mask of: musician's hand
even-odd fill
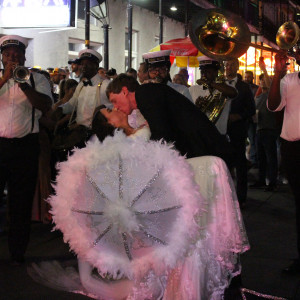
[[[13,72],[16,66],[17,66],[15,62],[7,62],[7,64],[5,66],[4,72],[2,78],[6,83],[10,78],[14,77],[13,76]]]
[[[209,83],[207,79],[202,77],[202,78],[199,79],[195,82],[199,85],[211,86],[210,85],[210,81]]]
[[[280,50],[275,56],[275,73],[285,73],[287,69],[287,59],[288,61],[287,51],[283,50]]]

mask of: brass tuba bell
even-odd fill
[[[238,58],[245,53],[250,46],[260,49],[275,52],[279,52],[279,50],[251,43],[251,34],[247,24],[242,18],[230,12],[220,9],[207,9],[200,12],[193,16],[189,24],[189,35],[192,42],[199,51],[205,55],[219,61],[224,61]],[[297,44],[300,34],[299,26],[295,23],[290,21],[283,24],[279,29],[276,36],[276,42],[280,49],[291,50]],[[226,99],[220,92],[216,95],[201,99],[197,99],[199,103],[196,103],[212,122],[216,122],[221,114],[224,107]],[[288,56],[294,56],[294,53],[289,51]]]
[[[247,24],[242,18],[230,12],[220,9],[206,9],[193,16],[189,24],[189,33],[191,40],[198,50],[207,56],[217,60],[230,60],[239,57],[245,53],[250,46],[259,49],[275,52],[279,52],[280,50],[251,43],[251,34]],[[300,34],[300,30],[298,26],[295,22],[289,21],[280,26],[276,35],[276,42],[280,49],[287,50],[291,50],[298,42]],[[294,55],[289,53],[289,57]]]
[[[198,50],[205,55],[217,60],[229,60],[240,56],[247,51],[251,39],[251,35],[248,27],[241,17],[232,14],[220,9],[210,9],[206,10],[203,10],[192,18],[189,24],[189,34],[191,40]],[[243,45],[237,43],[241,41]]]

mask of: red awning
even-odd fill
[[[171,50],[171,56],[198,56],[198,50],[191,41],[189,37],[187,37],[183,38],[173,39],[164,43],[160,44],[160,49],[163,50]]]

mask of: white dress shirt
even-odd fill
[[[193,102],[192,98],[189,91],[189,88],[183,85],[171,82],[172,81],[168,81],[167,84],[169,86],[176,90],[178,92],[185,96],[187,98],[192,102]]]
[[[72,79],[77,80],[75,81],[80,82],[81,75],[81,73],[78,77],[75,72],[71,72],[69,78]]]
[[[300,80],[297,72],[293,73],[286,74],[284,78],[280,82],[281,103],[275,111],[279,111],[285,108],[284,112],[284,116],[282,130],[280,136],[284,139],[288,141],[295,141],[300,140],[300,100],[299,96],[300,92]]]
[[[39,123],[38,121],[42,114],[41,110],[35,109],[35,117],[33,130],[31,133],[32,122],[32,106],[25,94],[19,87],[18,83],[13,80],[15,79],[9,79],[0,90],[0,137],[11,138],[20,138],[32,133],[36,133],[39,132]],[[36,91],[48,95],[52,99],[51,89],[49,82],[45,76],[38,73],[32,72]],[[31,85],[30,79],[26,82]]]
[[[64,114],[71,114],[75,108],[77,113],[76,118],[76,123],[87,127],[91,126],[93,116],[95,108],[100,105],[103,104],[108,107],[112,107],[112,105],[109,101],[106,95],[106,88],[110,81],[102,79],[98,73],[92,79],[91,77],[92,86],[89,85],[85,86],[83,82],[80,82],[77,87],[72,98],[68,102],[61,106]]]

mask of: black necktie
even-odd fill
[[[92,84],[91,80],[86,80],[88,81],[84,81],[83,84],[84,86],[88,86],[88,85],[92,86]]]

